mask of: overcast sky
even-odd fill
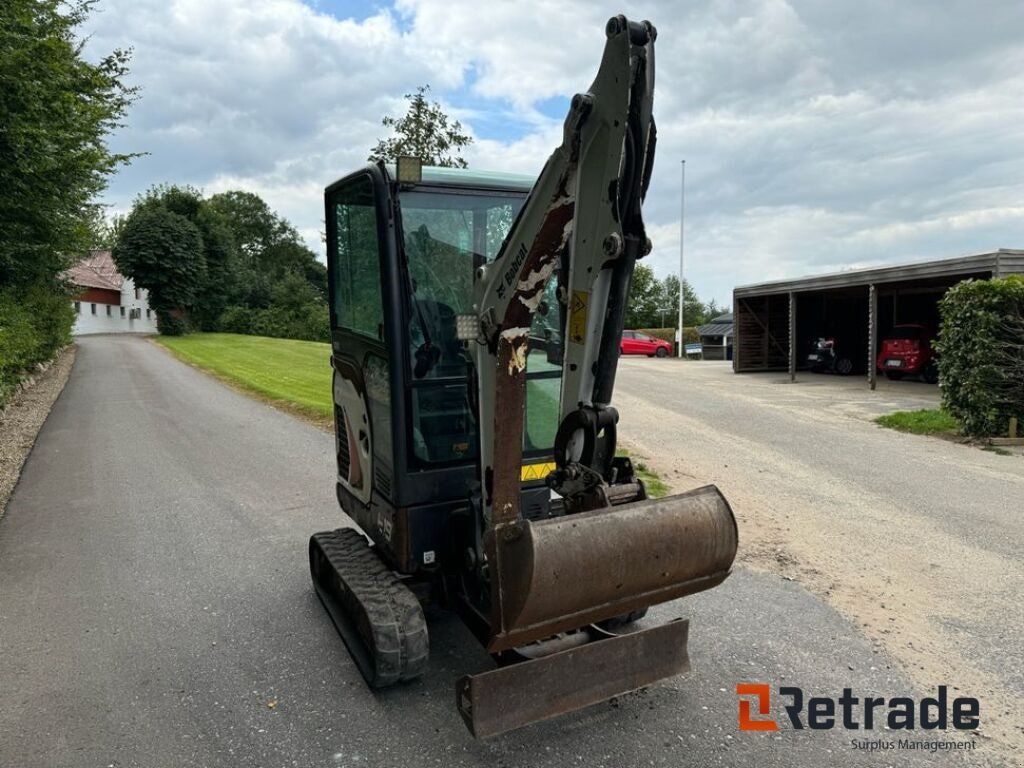
[[[312,248],[321,253],[322,188],[362,163],[382,131],[380,118],[403,112],[403,95],[428,82],[433,94],[476,140],[466,155],[471,167],[537,173],[558,141],[570,96],[590,85],[600,60],[606,18],[620,11],[658,26],[655,112],[659,133],[654,178],[644,213],[655,248],[647,260],[661,276],[679,268],[681,160],[686,159],[685,247],[687,276],[703,298],[730,300],[733,285],[839,269],[1024,246],[1024,3],[989,1],[773,0],[635,3],[450,0],[395,0],[395,4],[325,0],[102,0],[86,26],[91,57],[121,46],[134,49],[131,79],[142,95],[113,142],[115,150],[149,152],[115,177],[105,199],[117,210],[126,210],[137,193],[158,182],[192,184],[210,193],[236,187],[255,191],[296,225]]]

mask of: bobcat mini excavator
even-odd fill
[[[716,586],[728,576],[737,548],[737,527],[728,503],[713,485],[663,499],[649,499],[629,460],[615,454],[618,414],[611,404],[628,293],[635,262],[651,250],[640,211],[653,165],[655,130],[652,114],[655,28],[617,16],[608,21],[602,62],[592,87],[572,100],[562,140],[535,181],[505,174],[422,167],[413,158],[368,166],[332,184],[325,192],[339,503],[373,543],[352,527],[315,534],[310,540],[310,565],[314,586],[368,684],[375,689],[418,677],[428,664],[428,635],[421,602],[429,600],[455,609],[496,662],[497,668],[456,681],[455,704],[473,735],[486,737],[611,698],[688,670],[688,620],[630,631],[649,606]]]

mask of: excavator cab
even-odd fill
[[[611,404],[630,281],[635,263],[651,250],[640,212],[653,165],[655,134],[652,112],[655,29],[617,16],[608,21],[602,65],[590,90],[573,98],[562,140],[537,179],[460,169],[424,168],[413,158],[368,166],[329,186],[325,192],[338,500],[363,533],[349,527],[313,535],[309,552],[313,584],[366,680],[373,688],[415,679],[428,663],[428,634],[421,603],[427,600],[455,609],[497,663],[497,669],[457,680],[456,705],[471,732],[483,738],[598,702],[687,670],[688,620],[637,630],[632,625],[652,605],[713,587],[727,578],[737,549],[737,526],[724,496],[713,485],[664,499],[649,499],[628,458],[616,454],[618,413]]]
[[[429,575],[436,572],[451,540],[448,530],[451,516],[464,508],[478,476],[479,443],[473,399],[471,360],[457,334],[456,319],[472,310],[475,270],[493,261],[534,182],[526,176],[426,167],[415,183],[397,181],[394,166],[371,165],[333,184],[325,191],[339,502],[400,573]],[[551,494],[543,481],[550,470],[561,381],[553,283],[548,314],[537,313],[530,333],[536,343],[528,356],[527,419],[523,437],[523,508],[535,516],[546,515]]]

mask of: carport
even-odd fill
[[[937,329],[939,320],[938,302],[949,288],[966,279],[986,279],[1024,273],[1024,250],[1001,249],[990,253],[886,267],[846,271],[816,276],[741,286],[734,289],[734,347],[733,368],[735,372],[788,371],[793,381],[805,352],[819,336],[834,336],[843,340],[864,364],[860,371],[866,373],[871,389],[876,385],[875,361],[880,339],[897,324],[921,324]]]

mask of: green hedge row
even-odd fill
[[[0,290],[0,407],[4,406],[19,381],[32,366],[50,360],[57,350],[70,343],[74,314],[70,299],[64,291],[42,284],[27,287]]]
[[[326,303],[308,304],[298,312],[281,307],[271,307],[263,309],[255,309],[241,306],[229,308],[220,316],[217,326],[222,332],[326,342],[330,342],[330,325]]]
[[[1010,416],[1017,416],[1024,424],[1024,277],[962,282],[948,291],[940,303],[941,321],[940,338],[937,346],[943,406],[960,424],[964,434],[980,437],[1006,435]]]
[[[647,328],[637,329],[638,331],[649,335],[653,337],[674,343],[677,330],[676,326],[666,328]],[[695,326],[688,326],[684,328],[684,343],[696,343],[700,340]]]

